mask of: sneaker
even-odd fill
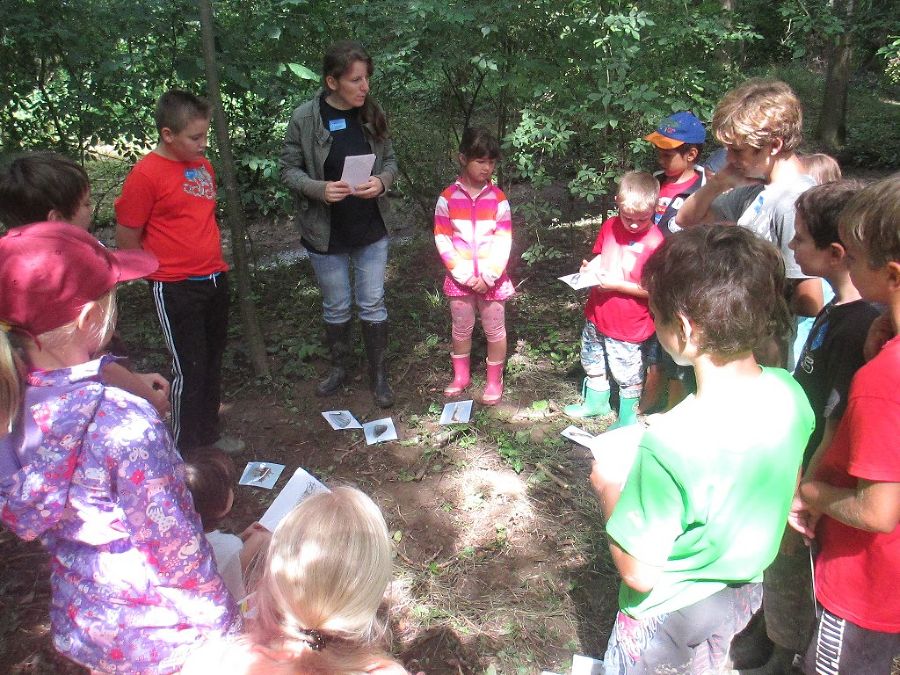
[[[229,436],[222,436],[212,445],[215,447],[230,455],[234,455],[243,452],[246,448],[246,444],[243,440]]]

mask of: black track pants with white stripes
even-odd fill
[[[222,360],[227,340],[229,297],[227,275],[223,272],[213,277],[172,282],[150,281],[150,288],[166,344],[172,357],[172,423],[176,444],[182,451],[214,443],[219,437],[219,413]]]

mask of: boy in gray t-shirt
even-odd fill
[[[795,152],[801,141],[802,113],[800,102],[787,84],[778,81],[753,79],[726,94],[716,107],[712,123],[715,136],[727,149],[728,165],[709,179],[705,185],[687,199],[679,211],[679,226],[686,227],[702,223],[727,222],[746,228],[776,245],[782,253],[790,286],[790,309],[799,316],[815,316],[823,305],[821,281],[803,275],[788,245],[794,234],[794,203],[799,195],[816,183],[808,176]],[[747,178],[762,181],[762,190],[756,185],[746,185]],[[779,355],[783,362],[786,351]]]

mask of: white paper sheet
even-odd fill
[[[298,504],[312,494],[331,491],[302,467],[298,468],[259,521],[267,530],[274,531],[280,521]]]
[[[624,486],[631,468],[635,460],[640,440],[644,433],[646,428],[643,424],[638,423],[599,434],[587,443],[598,466],[599,471],[610,481]]]
[[[590,443],[595,437],[591,434],[576,426],[571,425],[562,430],[561,435],[570,440],[581,445],[589,448],[591,447]]]
[[[586,288],[598,285],[600,282],[598,274],[594,269],[585,271],[564,276],[557,278],[576,290]]]
[[[369,180],[375,161],[375,154],[368,154],[366,155],[354,155],[345,157],[344,165],[341,177],[341,181],[348,183],[355,192],[356,187],[365,183]]]

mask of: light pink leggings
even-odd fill
[[[505,301],[487,301],[482,296],[473,295],[450,298],[450,306],[452,322],[452,338],[456,341],[465,341],[470,339],[474,330],[476,306],[481,319],[482,327],[488,342],[495,342],[505,339],[506,335],[505,324]]]

